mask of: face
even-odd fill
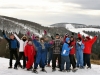
[[[70,39],[69,41],[66,43],[70,43]]]
[[[39,41],[39,37],[34,38],[38,41]]]
[[[57,34],[56,39],[59,39],[59,36]]]
[[[89,39],[86,38],[83,40],[87,41]]]
[[[75,40],[73,39],[75,38],[71,38],[71,41]]]
[[[32,45],[32,41],[28,41],[28,44],[31,45]]]
[[[10,35],[10,39],[14,39],[14,35]]]
[[[41,40],[42,44],[44,41],[45,40]]]

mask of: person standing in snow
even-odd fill
[[[76,71],[76,65],[75,54],[76,50],[75,47],[76,43],[74,37],[72,35],[70,39],[71,43],[70,41],[70,47],[72,47],[73,45],[73,47],[70,51],[69,58],[70,56],[70,64],[72,65],[73,69],[73,71]]]
[[[29,38],[24,50],[25,55],[27,63],[26,62],[26,67],[28,71],[31,69],[32,69],[33,61],[34,63],[34,58],[36,54],[36,51],[31,38]]]
[[[3,35],[3,37],[6,39],[9,44],[10,55],[10,59],[9,66],[8,68],[12,68],[12,66],[13,54],[15,57],[17,62],[18,56],[17,50],[19,46],[18,43],[18,42],[15,38],[13,34],[10,35],[10,38],[7,37],[3,29],[3,33],[2,31]],[[22,63],[18,62],[19,66],[21,66],[21,64]]]
[[[20,39],[16,34],[14,34],[15,38],[19,41],[20,46],[19,51],[19,56],[15,64],[14,69],[17,69],[18,62],[20,61],[23,56],[23,68],[24,70],[26,66],[26,62],[24,52],[24,48],[26,44],[27,38],[28,37],[24,36]]]
[[[82,43],[82,39],[80,38],[79,37],[76,43],[76,56],[77,62],[76,66],[81,69],[83,69],[84,68],[83,63],[83,56],[84,44]]]
[[[54,39],[52,35],[51,38],[52,39],[49,43],[51,44],[51,48],[50,46],[49,51],[48,62],[47,67],[51,67],[50,64],[51,59],[52,61],[53,51],[53,47]]]
[[[64,44],[63,45],[61,53],[61,66],[60,71],[64,72],[65,70],[64,69],[64,65],[66,61],[66,68],[67,72],[70,72],[70,60],[69,55],[70,51],[73,47],[74,46],[70,47],[70,38],[66,38],[66,40]]]
[[[52,71],[56,71],[56,61],[58,57],[58,66],[60,69],[61,59],[61,44],[60,35],[58,34],[57,33],[53,44],[53,52],[52,65]]]
[[[41,71],[46,72],[45,67],[46,63],[46,59],[47,53],[48,44],[46,43],[45,42],[44,38],[41,38],[40,41],[40,45],[39,43],[38,50],[36,56],[36,60],[34,66],[33,72],[36,73],[37,73],[37,70],[36,70],[39,64],[40,64],[40,65],[42,69]]]
[[[84,56],[83,54],[84,58],[84,66],[88,65],[87,66],[87,68],[91,68],[90,56],[91,54],[92,47],[96,40],[97,40],[97,36],[94,36],[92,39],[88,36],[84,38],[86,39],[83,39],[81,35],[82,34],[78,34],[78,37],[82,38],[83,43],[84,43],[85,46],[84,51]]]

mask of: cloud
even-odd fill
[[[93,0],[92,1],[90,0],[86,1],[88,0],[0,0],[0,15],[4,15],[18,18],[23,19],[29,20],[32,21],[39,23],[43,25],[49,25],[54,23],[65,22],[76,22],[90,24],[99,24],[100,22],[97,20],[100,19],[100,11],[98,5],[100,2],[98,0],[94,0],[96,1],[94,4]]]

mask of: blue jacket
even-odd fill
[[[17,40],[16,39],[12,39],[14,40],[8,38],[4,33],[3,36],[8,42],[9,44],[9,49],[11,50],[15,49],[14,50],[18,48],[19,48],[19,44]]]
[[[64,43],[62,49],[61,55],[64,56],[69,56],[69,54],[71,49],[67,43]],[[68,42],[70,39],[71,38],[66,38],[66,42]]]
[[[76,44],[76,51],[83,51],[84,47],[84,46],[83,42],[80,46],[77,42]]]

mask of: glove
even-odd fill
[[[4,29],[2,33],[5,34],[5,33]]]
[[[33,33],[32,37],[32,40],[35,40],[35,35]]]
[[[94,35],[97,37],[98,37],[98,35]]]
[[[28,61],[28,57],[25,57],[26,61]]]
[[[72,35],[74,35],[74,33],[72,31]]]
[[[74,46],[69,47],[72,49],[73,47]]]

